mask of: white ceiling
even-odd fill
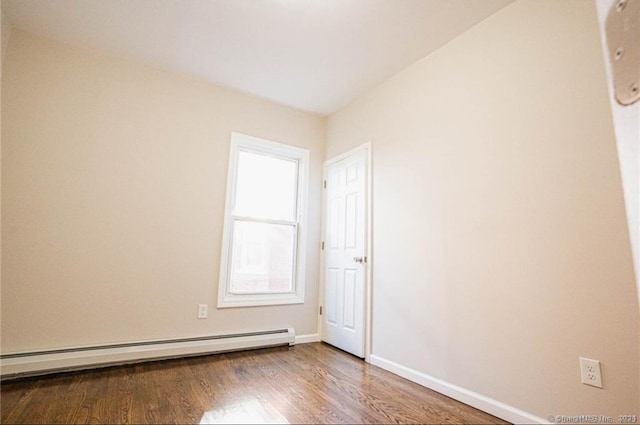
[[[316,113],[329,114],[343,107],[374,86],[435,50],[514,0],[2,0],[2,9],[12,26],[75,45],[102,50],[111,54],[171,71],[184,73],[248,93]]]

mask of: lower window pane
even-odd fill
[[[234,220],[231,265],[231,271],[230,292],[237,294],[260,293],[280,293],[293,291],[294,250],[295,240],[295,226]]]

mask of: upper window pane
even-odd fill
[[[297,176],[298,163],[294,160],[279,158],[252,152],[239,151],[238,156],[238,162],[235,203],[234,213],[237,215],[257,218],[294,221],[296,214]]]

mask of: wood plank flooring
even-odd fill
[[[499,419],[413,383],[322,343],[313,343],[294,346],[153,362],[3,382],[1,386],[1,422],[5,424],[20,423],[131,423],[149,424],[164,423],[476,423],[506,423]]]

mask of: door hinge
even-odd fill
[[[630,105],[640,100],[640,2],[633,0],[615,0],[606,20],[606,36],[611,62],[616,100],[623,106]]]
[[[324,250],[325,246],[325,242],[323,240],[321,243],[321,250]]]
[[[319,315],[322,315],[323,309],[321,305],[319,308]]]
[[[325,179],[323,182],[323,188],[326,189],[327,185],[327,183]]]

